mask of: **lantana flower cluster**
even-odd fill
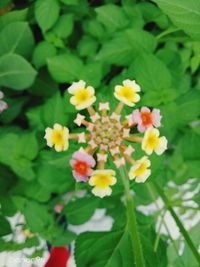
[[[89,184],[92,188],[92,193],[97,196],[102,197],[111,195],[112,191],[112,186],[117,183],[116,171],[106,167],[109,153],[117,169],[129,162],[131,165],[129,172],[129,179],[139,183],[144,183],[151,174],[151,163],[149,157],[154,151],[157,155],[161,155],[167,148],[167,139],[163,136],[161,137],[158,129],[161,125],[161,117],[159,108],[151,110],[145,106],[140,109],[135,109],[123,119],[121,114],[124,104],[132,108],[140,101],[140,95],[141,87],[133,80],[128,79],[123,81],[122,85],[116,85],[114,91],[114,96],[119,102],[115,110],[110,111],[110,107],[109,102],[99,103],[98,112],[92,107],[96,100],[94,87],[89,86],[82,80],[75,82],[68,88],[68,92],[72,95],[69,102],[78,110],[87,109],[89,116],[89,120],[82,114],[78,113],[74,122],[78,126],[85,126],[86,131],[79,133],[70,133],[68,128],[57,123],[53,125],[53,128],[46,128],[45,138],[49,147],[54,147],[57,152],[68,150],[70,140],[77,140],[78,143],[87,143],[86,149],[81,146],[79,150],[74,152],[71,158],[70,163],[72,170],[72,174],[77,182],[84,182]],[[141,143],[141,148],[147,154],[141,158],[137,159],[133,158],[135,149],[133,143]],[[133,134],[132,128],[136,128],[139,134]]]

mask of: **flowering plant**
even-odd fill
[[[111,187],[117,182],[116,174],[115,170],[107,169],[106,165],[108,158],[108,153],[110,154],[117,169],[123,166],[128,162],[132,165],[128,175],[130,180],[135,179],[135,182],[140,183],[145,182],[151,173],[150,167],[151,163],[148,157],[144,155],[141,159],[136,159],[131,155],[135,152],[134,143],[141,142],[141,148],[147,155],[151,155],[155,151],[156,155],[161,155],[167,148],[167,140],[165,136],[160,137],[160,133],[157,128],[161,126],[161,119],[160,110],[156,109],[151,110],[147,107],[143,107],[139,110],[134,110],[128,115],[122,118],[121,114],[124,104],[133,108],[140,99],[139,93],[141,90],[139,85],[134,81],[128,79],[123,81],[123,84],[115,86],[114,96],[119,100],[119,103],[114,111],[110,113],[109,102],[103,103],[99,102],[99,113],[92,106],[96,100],[94,87],[87,86],[84,81],[75,82],[68,88],[68,92],[72,95],[69,102],[78,110],[88,109],[90,120],[88,122],[85,117],[79,113],[74,121],[78,126],[84,125],[87,131],[78,134],[70,132],[68,128],[57,123],[51,128],[46,128],[45,138],[49,147],[54,147],[57,152],[66,151],[69,146],[69,140],[75,140],[79,143],[84,143],[88,145],[84,148],[81,146],[79,150],[74,152],[70,161],[72,169],[72,173],[77,182],[88,182],[93,188],[91,193],[102,198],[111,195],[112,191]],[[132,132],[136,126],[139,133],[144,133],[142,137]]]

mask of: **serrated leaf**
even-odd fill
[[[131,67],[132,68],[132,72],[136,80],[141,86],[142,90],[148,92],[157,91],[171,87],[171,76],[169,71],[166,66],[163,62],[153,55],[146,55],[144,54],[136,59]]]
[[[114,35],[113,38],[104,44],[99,52],[96,57],[97,60],[101,60],[106,62],[107,63],[119,65],[127,65],[131,63],[132,63],[136,56],[137,56],[145,52],[151,52],[155,49],[156,43],[156,41],[154,37],[149,33],[142,30],[134,29],[128,29],[126,30],[121,32]]]
[[[154,0],[154,2],[158,4],[158,5],[170,18],[175,25],[186,32],[190,36],[195,39],[200,40],[200,0],[189,0],[191,1],[185,0]]]
[[[134,260],[132,251],[132,247],[130,239],[128,232],[120,231],[114,232],[107,232],[97,233],[93,232],[84,233],[78,236],[76,240],[75,247],[75,258],[77,267],[90,267],[88,266],[97,267],[109,267],[113,266],[118,267],[135,267]]]

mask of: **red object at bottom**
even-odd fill
[[[70,254],[68,248],[64,247],[52,247],[51,249],[50,256],[47,262],[44,266],[45,267],[65,267],[67,266],[67,262],[69,258]]]

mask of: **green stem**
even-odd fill
[[[178,257],[180,256],[179,254],[177,245],[175,243],[173,238],[172,237],[166,222],[163,219],[164,226],[166,230],[170,240],[175,250]],[[147,190],[148,190],[150,195],[152,198],[152,199],[154,202],[157,209],[158,211],[160,208],[156,201],[156,196],[149,183],[146,183]],[[181,260],[182,262],[182,258],[180,258]],[[157,219],[156,220],[157,222]]]
[[[154,245],[154,252],[156,252],[158,247],[160,238],[162,225],[164,224],[164,219],[166,212],[166,210],[164,210],[163,215],[162,213],[160,223],[158,228],[157,233],[156,239]]]
[[[157,34],[156,39],[161,39],[162,37],[167,35],[181,30],[182,29],[176,28],[172,27],[174,28],[169,28],[166,30],[162,32],[158,35]]]
[[[191,250],[198,263],[200,264],[200,256],[195,246],[187,232],[182,223],[176,214],[173,208],[172,207],[170,202],[167,197],[164,193],[162,189],[160,187],[155,181],[153,184],[155,188],[164,202],[166,206],[166,207],[170,212],[172,216],[184,238]]]
[[[119,168],[119,169],[123,184],[125,189],[125,193],[127,209],[127,227],[130,234],[133,247],[133,250],[135,259],[136,267],[145,267],[144,258],[138,230],[135,212],[135,207],[133,199],[133,197],[130,192],[128,176],[126,172],[126,171],[125,167],[124,167]]]

